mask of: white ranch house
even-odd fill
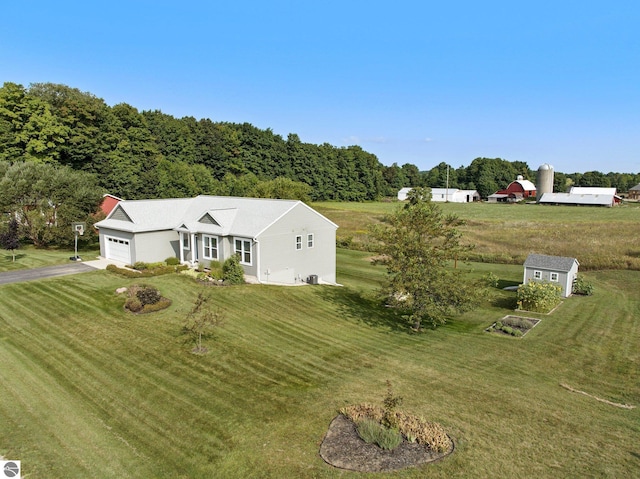
[[[200,196],[193,198],[140,200],[121,201],[105,219],[95,224],[99,231],[101,257],[126,263],[163,261],[169,257],[178,257],[183,264],[209,266],[212,261],[223,261],[233,255],[238,255],[246,275],[255,276],[260,283],[297,284],[308,281],[336,284],[336,231],[338,226],[302,202],[293,200],[285,200],[208,196]]]
[[[567,297],[572,294],[573,284],[577,277],[579,264],[576,258],[553,256],[538,254],[529,254],[524,263],[524,273],[523,284],[532,281],[543,281],[557,283],[562,287],[562,296]]]

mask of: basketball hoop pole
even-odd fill
[[[74,257],[74,261],[77,261],[78,257],[77,249],[78,247],[78,239],[79,231],[75,230],[74,233],[75,240],[74,243],[75,243],[75,247],[74,252],[75,252]]]

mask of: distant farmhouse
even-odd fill
[[[454,188],[431,188],[431,195],[432,193],[431,201],[438,202],[468,203],[469,202],[480,201],[480,194],[475,190],[462,190]],[[398,193],[398,201],[405,201],[412,188],[402,188]]]
[[[105,219],[95,224],[99,230],[100,256],[128,264],[139,262],[158,262],[174,256],[185,264],[208,267],[212,261],[224,262],[229,256],[237,255],[246,275],[255,276],[260,283],[294,284],[305,282],[336,284],[336,225],[301,201],[211,196],[185,198],[119,201]]]
[[[640,184],[637,185],[629,189],[628,194],[628,199],[635,200],[640,200]]]
[[[536,197],[536,186],[531,181],[523,179],[523,175],[518,175],[517,179],[509,184],[506,189],[500,190],[496,192],[488,197],[488,202],[517,202],[526,199]]]
[[[553,256],[538,254],[529,254],[524,263],[524,273],[523,284],[532,281],[536,281],[557,283],[562,289],[562,296],[567,297],[572,294],[573,284],[577,277],[579,264],[576,258]]]
[[[621,199],[616,193],[616,188],[586,187],[572,187],[568,193],[544,193],[539,200],[539,204],[563,205],[586,206],[598,206],[611,207],[619,204]]]

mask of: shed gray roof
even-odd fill
[[[224,235],[233,235],[255,237],[292,209],[299,205],[310,210],[331,224],[337,227],[334,223],[300,201],[289,200],[211,196],[202,195],[194,198],[140,200],[121,201],[105,220],[96,223],[96,227],[136,233],[177,229]],[[119,208],[132,220],[129,221],[113,218]],[[208,213],[216,224],[199,222]]]
[[[575,263],[579,264],[576,258],[556,256],[537,254],[529,254],[524,263],[525,267],[564,272],[569,272]]]
[[[639,184],[631,188],[629,188],[629,191],[640,191],[640,182]]]

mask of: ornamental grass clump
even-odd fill
[[[398,430],[386,428],[378,422],[372,419],[365,419],[357,423],[357,431],[360,438],[364,440],[368,444],[377,444],[381,449],[392,450],[399,446],[403,442],[403,437]]]

